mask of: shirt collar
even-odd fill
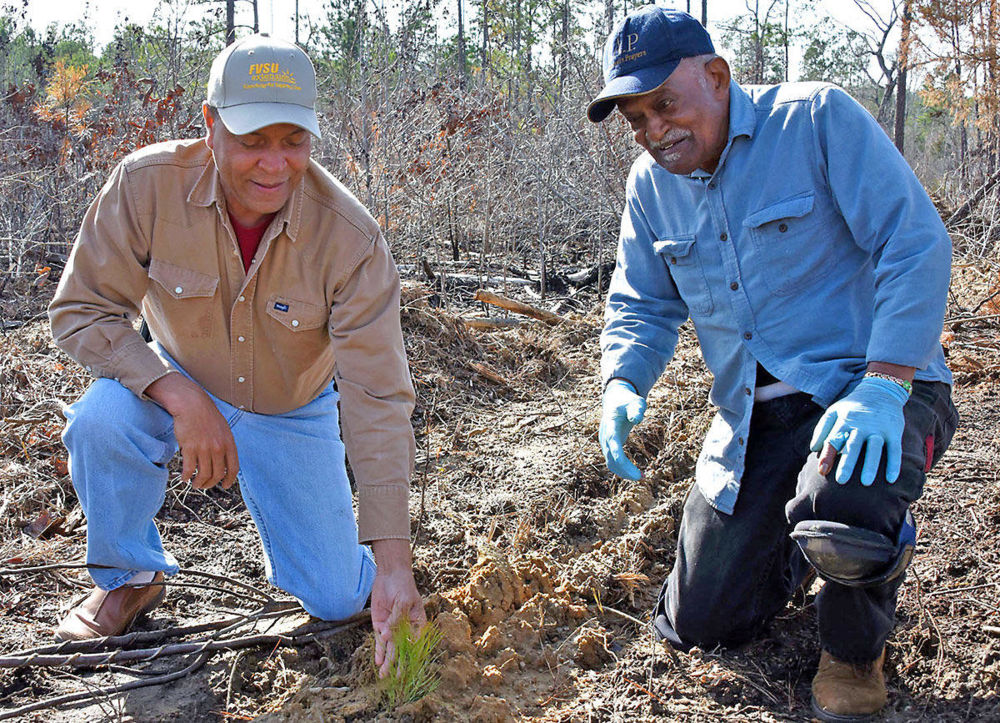
[[[729,142],[742,135],[753,138],[756,125],[756,116],[755,107],[752,99],[748,93],[734,81],[730,81],[730,115]]]
[[[215,204],[222,215],[226,212],[225,197],[214,158],[210,155],[209,160],[188,195],[187,200],[191,204],[202,207],[208,207]],[[301,225],[305,179],[304,175],[297,188],[293,191],[285,205],[279,211],[269,227],[275,236],[283,230],[294,243]]]

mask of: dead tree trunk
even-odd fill
[[[894,128],[894,144],[902,155],[904,151],[904,144],[906,104],[907,56],[911,17],[909,0],[904,3],[902,17],[900,47],[897,76]]]
[[[231,45],[235,40],[235,0],[226,0],[226,45]]]

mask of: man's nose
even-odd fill
[[[654,142],[658,142],[664,138],[670,129],[670,125],[654,114],[647,120],[646,129],[647,140]]]
[[[284,170],[287,163],[284,153],[278,149],[270,149],[263,152],[258,160],[258,164],[261,169],[269,173],[278,173]]]

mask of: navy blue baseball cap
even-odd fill
[[[588,105],[587,116],[594,123],[604,120],[613,110],[618,98],[649,92],[661,85],[673,72],[683,58],[714,53],[714,46],[705,28],[694,18],[685,12],[649,5],[641,8],[620,21],[608,38],[603,51],[603,73],[606,85],[599,95]]]

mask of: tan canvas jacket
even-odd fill
[[[361,541],[409,537],[408,482],[414,459],[414,441],[409,419],[414,402],[399,320],[399,276],[377,223],[351,193],[313,160],[300,186],[268,227],[248,273],[244,269],[213,158],[204,140],[159,143],[132,154],[116,168],[87,213],[49,311],[55,343],[97,377],[113,377],[141,397],[148,386],[171,369],[142,339],[132,326],[140,307],[155,340],[207,390],[234,406],[263,414],[284,413],[310,402],[335,378],[341,397],[341,428],[359,492],[359,532]]]

